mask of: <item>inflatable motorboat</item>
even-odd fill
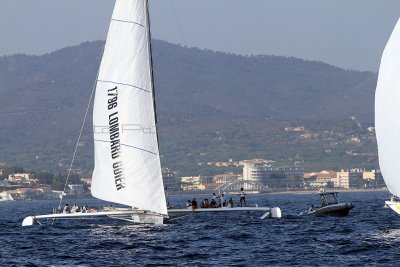
[[[354,208],[354,204],[352,203],[339,203],[338,200],[338,192],[321,192],[320,194],[319,192],[320,198],[320,202],[321,206],[319,207],[315,207],[312,205],[306,213],[305,211],[302,215],[328,216],[334,216],[339,217],[348,216],[350,211],[350,210]]]

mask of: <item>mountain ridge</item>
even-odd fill
[[[260,134],[253,134],[251,127],[267,135],[281,132],[285,125],[303,124],[318,128],[317,124],[325,124],[321,128],[341,125],[351,117],[355,117],[364,124],[373,124],[373,100],[377,74],[344,69],[320,62],[303,60],[291,57],[269,56],[246,56],[180,46],[161,41],[153,40],[153,56],[161,151],[166,165],[172,168],[198,168],[200,161],[220,160],[225,157],[240,157],[263,156],[263,152],[281,144],[282,140],[266,139]],[[0,154],[0,160],[30,168],[64,170],[71,155],[95,79],[104,45],[102,40],[69,47],[40,56],[18,55],[0,57],[0,91],[4,97],[0,101],[0,120],[3,126],[0,131],[3,137],[0,141],[3,150]],[[77,167],[87,173],[92,169],[91,115],[83,135],[81,157],[77,159]],[[222,143],[215,140],[214,132],[226,130],[227,135]],[[195,151],[209,156],[187,157]],[[239,132],[241,137],[232,137],[230,132]],[[252,143],[246,148],[241,147],[240,143]],[[274,157],[272,152],[264,152],[265,156]],[[257,142],[265,143],[258,148]],[[188,161],[188,167],[181,161]],[[252,152],[256,146],[257,153]],[[282,155],[287,158],[293,155]]]

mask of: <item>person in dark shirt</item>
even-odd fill
[[[234,206],[234,202],[232,197],[231,197],[228,202],[228,207],[233,208]]]
[[[192,209],[193,210],[197,209],[198,208],[196,199],[194,198],[193,198],[191,203]]]
[[[215,199],[212,199],[210,203],[210,208],[216,208],[217,206],[217,201],[216,203]]]

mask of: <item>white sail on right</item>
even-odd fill
[[[400,19],[396,25],[386,46],[382,56],[378,80],[375,97],[375,121],[376,133],[379,155],[379,161],[380,167],[383,177],[390,192],[400,198]]]
[[[95,167],[92,184],[92,193],[94,197],[108,201],[127,205],[161,214],[167,214],[167,210],[162,178],[155,122],[155,111],[151,60],[150,37],[147,0],[117,0],[115,6],[111,22],[97,82],[93,113],[93,117],[95,148]]]

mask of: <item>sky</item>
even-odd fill
[[[330,64],[348,69],[377,71],[383,49],[400,15],[400,0],[221,0],[150,0],[150,10],[152,33],[153,38],[187,46],[246,55],[264,55],[291,56],[305,59],[322,61]],[[106,38],[109,22],[115,0],[0,0],[0,56],[21,53],[33,55],[40,55],[87,41],[102,40]]]

